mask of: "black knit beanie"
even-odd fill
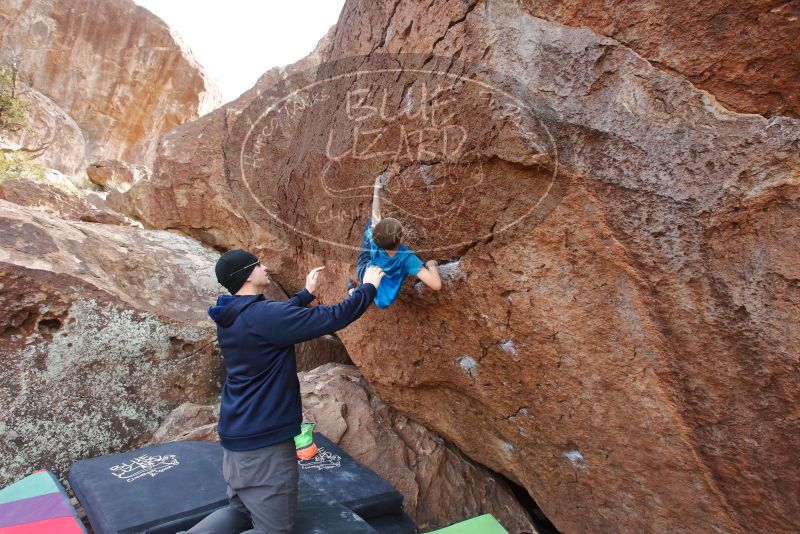
[[[228,290],[232,295],[238,292],[254,269],[259,260],[256,256],[242,249],[236,249],[225,252],[218,260],[215,267],[215,271],[218,282]]]

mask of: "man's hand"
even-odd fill
[[[385,274],[383,270],[379,267],[373,265],[368,267],[365,272],[363,278],[363,283],[369,283],[373,285],[376,289],[379,287],[381,281]]]
[[[306,280],[305,289],[312,294],[316,291],[318,283],[319,273],[326,267],[322,266],[311,270],[307,276]]]

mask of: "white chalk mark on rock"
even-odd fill
[[[576,450],[570,450],[563,452],[564,456],[568,458],[574,467],[582,469],[586,468],[586,464],[585,460],[583,456],[580,451]]]
[[[518,353],[514,341],[509,339],[500,342],[500,348],[505,352],[513,356],[517,356]]]
[[[458,363],[462,370],[469,375],[473,379],[477,377],[477,363],[472,357],[468,356],[464,356],[458,359]]]

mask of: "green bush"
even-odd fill
[[[0,182],[9,179],[25,179],[37,181],[46,181],[45,167],[39,164],[32,162],[30,158],[16,151],[3,154],[0,154]]]
[[[27,106],[16,94],[16,74],[14,70],[6,67],[0,67],[0,131],[16,131],[28,127],[28,123],[26,119]]]
[[[0,132],[11,132],[30,127],[26,118],[27,106],[16,94],[16,69],[3,66],[0,66]],[[22,179],[45,180],[45,167],[32,162],[30,156],[21,151],[10,151],[4,149],[0,155],[0,181],[8,179]]]

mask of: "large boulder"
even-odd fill
[[[86,140],[86,159],[93,162],[102,159],[120,159],[146,165],[152,164],[159,135],[182,123],[211,111],[220,101],[219,92],[179,38],[162,20],[130,0],[35,0],[28,2],[3,2],[0,6],[0,46],[5,52],[5,59],[18,59],[20,80],[49,98],[77,122]]]
[[[212,272],[217,255],[190,239],[176,234],[65,220],[0,200],[0,363],[4,370],[0,379],[0,402],[4,407],[0,423],[0,485],[4,485],[36,468],[50,468],[63,475],[74,460],[128,448],[156,429],[159,420],[183,401],[212,402],[217,398],[223,374],[213,329],[204,314],[218,290]]]
[[[133,185],[141,180],[148,180],[152,172],[146,166],[133,164],[127,162],[116,160],[103,160],[91,164],[86,168],[86,172],[90,181],[105,190],[124,192],[130,189]]]
[[[384,11],[356,0],[347,4],[341,19],[372,13],[371,33],[341,24],[333,54],[368,53],[373,49],[433,52],[480,65],[467,75],[492,83],[484,69],[520,78],[511,95],[522,95],[537,119],[524,121],[532,132],[546,128],[553,138],[544,167],[560,190],[550,211],[466,247],[450,247],[470,233],[480,237],[520,201],[533,206],[544,178],[541,166],[519,164],[516,145],[502,114],[476,105],[473,113],[451,104],[472,141],[471,169],[483,168],[482,194],[471,194],[466,173],[457,174],[429,201],[445,207],[450,198],[468,198],[477,208],[427,223],[406,209],[399,214],[418,235],[409,244],[440,260],[455,260],[447,268],[452,277],[441,294],[408,290],[388,313],[373,313],[340,335],[353,358],[382,399],[450,439],[469,456],[525,486],[558,528],[566,532],[742,532],[749,529],[789,533],[799,528],[800,469],[791,458],[800,443],[795,407],[800,389],[800,243],[792,237],[800,232],[798,153],[800,126],[796,120],[730,112],[684,79],[656,67],[628,47],[584,28],[568,27],[529,15],[514,2],[478,2],[446,12],[403,1]],[[327,125],[335,125],[334,137],[353,123],[338,105],[346,94],[342,90],[304,115],[290,162],[282,175],[250,174],[265,197],[283,199],[281,216],[305,231],[294,240],[312,258],[328,251],[312,235],[339,243],[354,243],[349,220],[323,227],[313,214],[355,204],[305,192],[324,175]],[[389,199],[403,208],[422,203],[428,161],[407,161],[410,192]],[[386,163],[377,158],[358,162],[352,158],[343,185],[366,187]],[[366,77],[361,86],[400,102],[406,82]],[[335,280],[353,269],[351,260],[327,262]],[[396,134],[372,151],[378,152],[398,143]]]
[[[160,231],[143,231],[134,227],[124,227],[64,220],[1,200],[0,223],[3,228],[0,253],[0,261],[78,279],[107,293],[136,310],[162,316],[189,324],[208,327],[212,325],[207,316],[207,306],[216,299],[219,287],[214,276],[214,266],[218,255],[195,241],[175,233]]]
[[[409,247],[442,263],[446,286],[439,294],[408,284],[389,311],[372,311],[339,335],[378,396],[395,408],[440,434],[474,459],[525,487],[556,526],[563,532],[794,532],[800,529],[800,469],[794,460],[800,437],[796,408],[800,393],[800,209],[800,123],[794,118],[797,22],[791,2],[754,19],[750,7],[720,12],[728,31],[707,31],[697,38],[694,22],[657,33],[647,29],[671,10],[654,5],[627,18],[619,7],[607,15],[625,31],[583,27],[583,18],[556,9],[547,14],[510,0],[375,3],[351,0],[345,4],[323,66],[312,70],[315,85],[286,99],[259,95],[232,121],[204,122],[204,140],[214,139],[205,168],[223,169],[225,174],[193,181],[165,160],[156,195],[152,186],[132,201],[151,212],[159,205],[174,218],[162,227],[192,229],[192,235],[221,247],[246,240],[298,261],[299,270],[273,269],[282,287],[298,288],[304,271],[324,260],[326,267],[321,302],[337,302],[343,295],[340,281],[351,274],[374,179],[398,163],[397,175],[388,184],[386,210],[405,222]],[[212,199],[225,199],[227,222],[217,217],[206,237],[199,215]],[[770,59],[752,69],[747,42],[761,40]],[[680,20],[705,17],[704,6],[679,1]],[[464,137],[456,150],[434,150],[448,133]],[[305,87],[308,72],[282,84],[290,90]],[[735,47],[718,65],[710,55]],[[422,109],[446,111],[440,123]],[[196,195],[213,183],[215,197]],[[771,118],[736,111],[786,114]],[[776,39],[767,20],[778,21]],[[440,83],[443,93],[426,92]]]
[[[50,99],[38,91],[19,83],[17,89],[18,96],[25,106],[27,126],[16,131],[8,131],[0,132],[0,140],[4,149],[19,151],[19,154],[30,158],[38,164],[53,169],[70,176],[78,175],[82,172],[86,153],[86,141],[79,125],[62,109]]]
[[[24,160],[14,162],[14,158],[7,155],[4,161],[8,167],[4,173],[0,171],[0,199],[65,219],[127,226],[142,225],[106,207],[100,196],[92,203],[95,193],[89,193],[75,186],[69,178],[54,169],[45,169]]]

